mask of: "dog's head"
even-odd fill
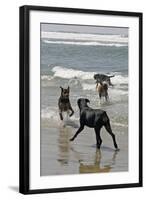
[[[85,107],[89,106],[86,104],[91,102],[87,99],[85,98],[79,98],[77,101],[78,106],[80,109],[84,107]]]
[[[111,82],[110,77],[108,83],[110,86],[114,86],[113,85]],[[114,76],[113,75],[113,77],[114,77]]]
[[[70,90],[69,85],[67,89],[65,89],[60,86],[61,90],[61,96],[67,98],[69,97],[69,94]]]
[[[94,79],[96,80],[96,84],[100,83],[101,85],[102,83],[105,79],[105,75],[101,74],[94,74]],[[106,76],[106,78],[107,78],[107,77]]]
[[[107,75],[107,78],[106,76],[105,80],[108,84],[109,86],[113,86],[113,84],[111,82],[111,78],[112,78],[116,75]]]
[[[93,76],[96,81],[99,76],[99,74],[94,74],[94,76]]]

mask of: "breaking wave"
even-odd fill
[[[95,73],[93,72],[85,72],[80,70],[76,70],[71,68],[67,68],[60,66],[56,66],[52,68],[52,72],[54,72],[54,77],[58,77],[67,79],[76,78],[74,77],[79,78],[85,80],[89,79],[93,79],[93,77]]]
[[[85,41],[57,41],[47,40],[43,40],[44,43],[55,44],[61,44],[72,45],[76,45],[91,46],[108,46],[112,47],[112,46],[116,47],[120,47],[127,46],[127,44],[123,43],[107,43],[109,42],[105,43],[103,42],[99,42],[93,41],[91,42],[87,41],[89,42]]]
[[[94,73],[95,74],[98,72],[86,72],[81,70],[77,70],[72,68],[68,68],[60,66],[56,66],[52,68],[52,72],[54,73],[53,76],[56,77],[67,79],[75,79],[73,78],[80,80],[91,80],[89,79],[93,80]],[[126,76],[124,76],[115,72],[114,75],[115,75],[112,79],[112,83],[115,84],[128,84],[128,77]],[[84,88],[88,88],[92,88],[92,86],[90,84],[89,87],[87,83],[85,83],[84,86]]]
[[[78,45],[103,46],[112,46],[119,47],[128,46],[128,38],[129,37],[118,34],[116,35],[106,35],[98,34],[80,33],[62,32],[42,32],[41,35],[42,40],[44,43],[55,44],[59,44],[74,45]]]

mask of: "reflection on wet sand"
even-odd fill
[[[102,166],[101,163],[102,159],[102,155],[101,150],[96,149],[96,151],[94,155],[94,159],[93,163],[88,163],[90,162],[86,160],[82,160],[81,157],[80,157],[78,152],[76,152],[72,147],[72,152],[73,150],[75,154],[78,159],[79,163],[79,173],[99,173],[110,172],[112,168],[112,167],[115,163],[117,152],[118,151],[112,151],[114,152],[110,155],[113,157],[108,158],[108,163],[106,165]]]
[[[116,157],[118,153],[118,152],[106,147],[102,147],[101,150],[96,149],[96,146],[94,149],[93,146],[84,146],[83,144],[79,143],[79,145],[72,145],[69,140],[69,139],[71,135],[71,128],[69,127],[63,127],[59,129],[58,142],[58,156],[57,160],[61,165],[63,167],[67,166],[72,168],[73,166],[75,167],[77,172],[80,173],[99,173],[110,172],[111,170],[114,166],[116,162]]]
[[[100,166],[101,158],[101,153],[100,151],[96,151],[95,160],[96,161],[92,164],[91,165],[87,164],[80,163],[79,172],[82,173],[97,173],[110,172],[110,171],[112,167],[111,168],[112,163],[111,163],[107,165],[102,167]],[[115,151],[111,160],[114,161],[116,153]]]
[[[66,127],[63,127],[59,129],[58,145],[59,148],[58,153],[58,158],[59,156],[58,161],[63,165],[67,165],[69,160],[70,143],[69,141],[70,133],[70,128]]]

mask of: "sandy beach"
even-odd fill
[[[113,172],[120,171],[120,172],[128,170],[128,136],[126,132],[127,128],[123,129],[124,133],[117,134],[119,131],[117,127],[113,126],[112,127],[116,137],[118,145],[119,145],[120,151],[115,151],[110,135],[106,132],[104,127],[101,132],[101,136],[103,140],[103,143],[99,151],[96,147],[95,138],[95,134],[93,129],[86,127],[79,135],[74,142],[70,142],[69,139],[74,134],[77,129],[67,126],[63,128],[61,124],[58,128],[49,127],[48,123],[44,120],[42,123],[43,129],[41,135],[41,176],[53,175],[57,175],[87,173],[96,173]]]

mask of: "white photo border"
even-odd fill
[[[138,134],[139,130],[139,114],[138,116],[139,110],[139,63],[139,23],[138,18],[118,16],[92,15],[72,13],[45,12],[35,11],[31,11],[30,14],[30,123],[30,189],[56,188],[61,187],[74,187],[96,185],[131,183],[135,183],[139,181],[139,138]],[[53,176],[41,177],[40,174],[40,90],[37,88],[40,88],[40,23],[47,23],[68,24],[102,26],[129,27],[129,172],[121,172],[102,174],[70,175],[58,176]],[[133,109],[137,114],[133,115]],[[87,184],[86,179],[89,179]]]
[[[73,191],[78,190],[110,188],[142,186],[142,107],[142,60],[142,31],[142,13],[136,13],[112,11],[100,11],[83,9],[59,8],[35,6],[24,6],[20,8],[20,25],[20,96],[20,101],[26,105],[20,105],[20,113],[23,112],[20,116],[20,192],[24,194],[61,191]],[[129,172],[118,172],[103,174],[96,174],[68,175],[41,177],[40,174],[40,23],[68,24],[92,26],[125,27],[129,28],[129,75],[129,146]],[[29,76],[27,78],[27,72]],[[27,91],[28,88],[29,94]]]

